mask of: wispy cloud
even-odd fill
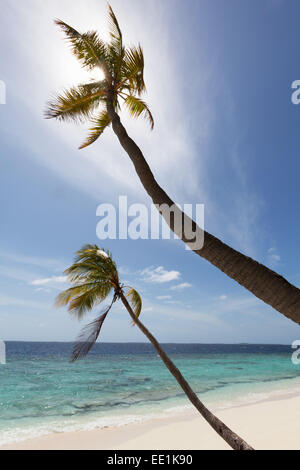
[[[276,267],[279,263],[281,259],[280,254],[279,256],[278,251],[275,247],[271,247],[268,249],[267,260],[268,264],[272,267]]]
[[[12,297],[8,296],[5,295],[0,293],[0,306],[3,307],[18,307],[23,308],[44,310],[50,308],[49,304],[44,303],[42,302],[25,299]]]
[[[156,299],[159,300],[168,300],[172,298],[172,296],[170,295],[160,295],[162,296],[157,296]]]
[[[171,290],[182,290],[187,288],[192,287],[192,284],[188,283],[189,282],[186,282],[170,287]]]
[[[149,312],[154,310],[154,307],[152,306],[145,306],[147,307],[143,307],[143,312]]]
[[[180,275],[179,271],[172,270],[168,271],[164,267],[160,266],[156,268],[152,267],[149,267],[145,269],[141,272],[142,278],[145,282],[156,283],[166,283],[179,279]]]
[[[27,256],[22,254],[0,251],[0,258],[3,262],[7,262],[11,263],[24,265],[29,266],[55,270],[60,271],[64,269],[64,266],[62,262],[56,259],[52,258],[43,257]]]
[[[31,285],[37,287],[36,292],[42,291],[45,292],[49,292],[49,289],[56,289],[61,288],[61,284],[66,283],[66,276],[55,275],[55,273],[61,272],[64,264],[60,260],[49,258],[23,255],[18,253],[6,253],[0,251],[0,259],[2,264],[0,267],[0,277],[7,279],[11,279],[15,281],[20,281],[19,284]]]
[[[58,284],[63,284],[68,282],[66,276],[53,276],[49,278],[36,279],[30,282],[31,285],[38,286],[43,286],[47,285],[49,287],[57,287]]]
[[[223,294],[219,296],[218,299],[221,300],[226,300],[227,299],[227,295]]]
[[[21,281],[26,283],[30,282],[33,278],[33,276],[31,272],[30,271],[18,266],[0,266],[0,277],[12,279],[17,281]]]

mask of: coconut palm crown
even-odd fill
[[[126,296],[129,302],[131,308],[136,318],[140,315],[142,307],[142,301],[140,296],[136,290],[131,287],[120,284],[117,268],[109,251],[100,248],[96,245],[91,245],[87,244],[78,251],[74,262],[70,267],[65,270],[68,280],[73,286],[62,292],[57,296],[56,303],[58,307],[68,305],[69,312],[80,319],[89,311],[101,303],[113,292],[113,297],[110,305],[105,308],[97,318],[83,329],[75,343],[71,360],[74,361],[87,355],[90,350],[98,338],[102,325],[115,301],[126,291]]]
[[[99,38],[97,32],[91,31],[81,34],[73,28],[60,20],[55,20],[56,24],[62,29],[71,45],[73,53],[80,62],[82,66],[90,70],[100,68],[104,74],[105,79],[98,81],[94,80],[87,84],[81,84],[63,92],[48,103],[45,115],[48,118],[56,118],[62,120],[84,121],[88,119],[91,123],[89,135],[80,147],[84,148],[96,141],[111,123],[106,107],[107,100],[110,99],[116,111],[120,109],[120,101],[133,117],[143,116],[149,121],[152,130],[154,123],[153,117],[147,105],[140,97],[146,90],[144,80],[144,58],[141,46],[124,47],[122,34],[112,8],[109,5],[109,22],[110,42],[105,42]]]

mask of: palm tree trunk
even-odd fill
[[[205,407],[205,406],[199,399],[181,373],[162,348],[156,339],[136,316],[122,291],[119,293],[120,297],[125,307],[129,313],[133,321],[145,335],[152,344],[166,366],[185,393],[190,401],[204,418],[221,437],[235,450],[254,450],[251,446],[229,428],[218,418]]]
[[[251,292],[256,296],[293,321],[300,324],[300,289],[291,284],[283,277],[265,266],[237,251],[227,245],[217,238],[205,231],[204,234],[204,246],[200,249],[193,249],[194,252],[208,261]],[[156,181],[151,170],[140,149],[128,135],[117,114],[114,109],[111,97],[107,102],[107,108],[112,124],[113,129],[118,138],[121,145],[129,156],[133,164],[142,184],[155,205],[167,204],[170,208],[175,204]],[[182,229],[185,220],[189,220],[193,227],[193,230],[201,230],[195,223],[180,211],[182,219]],[[172,231],[176,232],[174,224],[174,219],[168,219],[164,218]],[[178,236],[187,244],[191,241],[184,236],[184,229],[183,234]],[[160,211],[163,217],[164,213]]]

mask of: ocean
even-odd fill
[[[7,342],[7,365],[0,365],[0,445],[6,444],[55,432],[93,429],[120,425],[147,420],[157,416],[170,416],[186,412],[192,406],[150,344],[140,343],[97,343],[85,360],[70,364],[69,359],[72,347],[72,343],[53,343]],[[300,393],[300,366],[294,365],[291,360],[292,350],[290,346],[278,345],[263,345],[179,344],[165,344],[163,346],[203,402],[214,410]]]

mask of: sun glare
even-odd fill
[[[76,60],[73,60],[73,57],[70,57],[68,61],[64,65],[62,71],[64,75],[64,79],[71,85],[76,85],[85,83],[89,83],[92,79],[93,80],[99,81],[104,79],[104,74],[101,69],[97,68],[91,71],[89,71],[81,66]]]

